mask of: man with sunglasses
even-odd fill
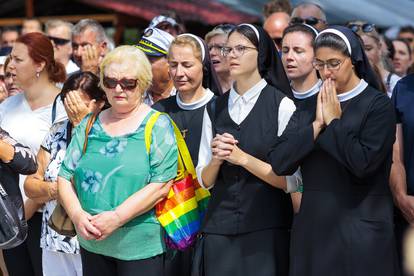
[[[281,44],[282,40],[283,32],[289,25],[290,16],[285,12],[275,12],[270,15],[265,21],[263,25],[263,27],[269,35],[273,40],[279,52],[281,49]]]
[[[320,31],[326,28],[328,24],[326,18],[325,12],[323,11],[322,7],[314,3],[310,2],[304,2],[295,7],[291,15],[291,19],[290,23],[293,24],[304,23],[309,25],[315,28]]]
[[[54,47],[54,54],[55,60],[61,62],[65,66],[67,75],[79,70],[79,67],[71,60],[72,52],[72,48],[71,41],[73,24],[69,22],[64,21],[60,20],[51,20],[45,23],[46,29],[46,34],[51,41]]]

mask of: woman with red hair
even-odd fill
[[[29,33],[18,38],[12,50],[9,66],[13,79],[18,87],[23,90],[23,93],[7,98],[0,106],[0,127],[5,130],[20,143],[26,144],[36,155],[43,140],[53,123],[66,118],[66,114],[58,95],[60,91],[56,84],[65,80],[66,75],[64,66],[54,60],[54,51],[50,40],[44,35],[40,33]],[[5,262],[10,275],[31,275],[42,276],[42,252],[40,246],[41,213],[36,211],[39,206],[28,199],[22,191],[25,202],[25,214],[28,221],[29,229],[27,240],[18,247],[4,251]],[[20,190],[23,191],[24,178],[20,177]]]

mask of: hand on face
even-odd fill
[[[323,121],[325,125],[329,125],[333,119],[340,119],[342,112],[341,107],[339,102],[337,96],[336,88],[334,82],[329,78],[324,81],[324,82],[321,88],[320,93],[321,100],[322,106],[322,111]]]
[[[93,73],[98,74],[99,70],[99,66],[101,59],[100,55],[96,46],[94,45],[85,45],[82,54],[82,66],[81,70],[84,71],[89,71]]]
[[[74,126],[77,126],[87,114],[96,110],[97,106],[96,100],[91,100],[87,105],[82,99],[80,95],[81,92],[80,92],[76,90],[68,92],[65,98],[64,103],[67,114],[70,120]]]
[[[8,93],[6,86],[3,82],[0,82],[0,103],[4,100],[9,96]]]

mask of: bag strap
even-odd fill
[[[175,138],[177,142],[178,154],[177,179],[181,179],[181,178],[185,177],[185,171],[192,175],[193,179],[196,178],[196,174],[193,162],[192,161],[191,156],[188,149],[184,139],[179,129],[173,120],[166,113],[156,112],[149,118],[145,127],[144,136],[145,134],[145,140],[146,150],[149,155],[150,151],[150,148],[152,140],[152,130],[155,123],[161,114],[166,115],[169,119],[174,129]]]
[[[83,146],[82,155],[85,154],[87,147],[88,141],[88,137],[91,129],[96,119],[100,112],[95,112],[97,113],[92,113],[92,114],[88,119],[85,130],[85,138]]]

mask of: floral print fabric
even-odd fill
[[[99,116],[93,125],[89,134],[87,148],[85,154],[81,156],[84,140],[86,123],[89,115],[76,129],[62,165],[59,175],[68,180],[73,178],[78,196],[83,209],[92,215],[106,211],[113,210],[132,195],[150,183],[164,183],[175,177],[177,169],[177,147],[173,129],[169,117],[165,115],[160,115],[152,130],[152,140],[149,155],[145,147],[144,131],[148,118],[156,112],[152,109],[138,128],[132,133],[114,137],[107,134],[102,126]],[[103,241],[87,241],[79,238],[80,245],[88,251],[124,260],[135,260],[148,258],[162,253],[166,250],[163,240],[163,231],[155,215],[154,210],[150,210],[128,222]]]
[[[54,124],[42,143],[41,147],[50,154],[50,161],[45,171],[44,178],[45,181],[56,182],[60,167],[65,155],[67,146],[67,129],[69,121],[65,120]],[[56,199],[45,203],[42,220],[41,237],[40,244],[41,248],[57,252],[79,254],[79,245],[76,237],[71,238],[58,234],[48,226],[48,221],[56,205]]]

